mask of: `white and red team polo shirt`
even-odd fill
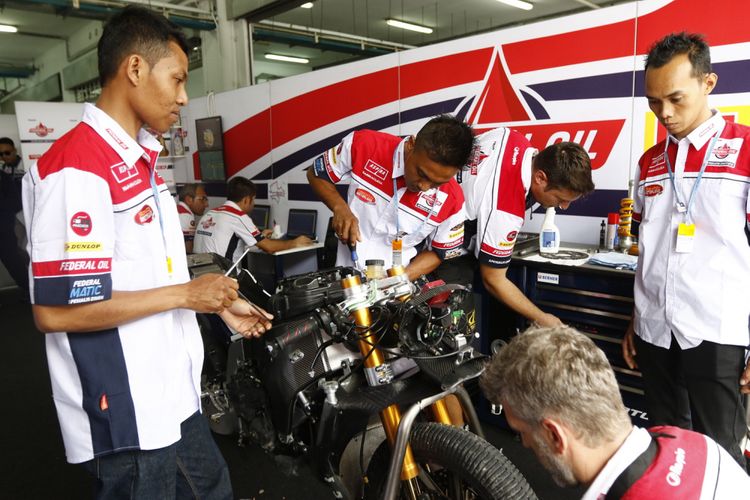
[[[495,268],[507,267],[510,262],[517,235],[523,224],[526,210],[526,200],[531,180],[532,160],[536,150],[523,135],[507,128],[498,128],[486,132],[476,137],[476,143],[469,162],[457,175],[457,179],[464,193],[466,220],[477,220],[476,241],[467,245],[469,251],[473,250],[480,263]]]
[[[622,497],[623,500],[634,500],[648,498],[668,500],[725,500],[743,498],[750,488],[750,477],[724,449],[709,437],[699,433],[671,426],[659,426],[648,429],[634,427],[624,442],[598,474],[581,500],[599,500],[605,498],[617,478],[646,450],[653,439],[657,440],[658,450],[654,460],[641,477],[632,484]],[[652,438],[650,433],[666,435]]]
[[[177,209],[180,223],[184,239],[186,242],[193,241],[195,235],[196,225],[195,215],[187,204],[180,200],[177,204]]]
[[[234,262],[241,257],[247,247],[253,246],[263,239],[262,233],[255,225],[249,216],[234,202],[227,200],[223,205],[209,211],[201,217],[198,223],[194,243],[194,253],[212,252],[221,255]]]
[[[34,304],[59,306],[109,300],[113,291],[134,291],[184,283],[189,280],[184,244],[175,202],[157,172],[153,188],[150,179],[161,147],[154,137],[142,130],[136,143],[110,116],[94,106],[86,104],[81,123],[58,140],[31,168],[23,180],[23,201],[31,261],[31,295]],[[65,332],[46,334],[45,340],[53,394],[69,463],[78,463],[117,451],[159,449],[180,440],[180,424],[200,408],[199,385],[204,350],[194,311],[177,309],[136,320],[108,330],[87,333]],[[173,271],[168,270],[168,257]]]
[[[403,233],[402,252],[402,263],[405,267],[417,253],[417,246],[427,239],[431,240],[432,248],[443,260],[451,250],[458,249],[463,241],[463,193],[454,178],[437,188],[422,192],[412,192],[406,189],[404,174],[404,145],[407,140],[388,134],[370,130],[360,130],[346,135],[340,144],[316,158],[313,165],[314,175],[334,183],[350,180],[347,198],[350,209],[358,219],[362,241],[357,243],[357,252],[361,268],[368,259],[384,259],[386,268],[392,267],[392,241],[398,232]],[[350,251],[347,246],[339,242],[336,266],[353,266]],[[398,211],[394,197],[394,178],[397,187]]]
[[[691,253],[676,253],[675,248],[678,224],[684,221],[684,215],[678,211],[664,156],[665,141],[651,148],[641,157],[636,177],[638,181],[633,218],[641,221],[639,233],[639,257],[635,282],[635,332],[645,341],[663,348],[670,347],[672,331],[682,349],[694,347],[706,340],[719,344],[745,346],[749,345],[748,320],[750,308],[750,248],[746,226],[749,219],[748,192],[750,185],[750,127],[727,122],[715,111],[713,116],[680,141],[670,136],[668,152],[681,198],[686,204],[713,136],[718,136],[690,209],[690,215],[695,225],[694,247]]]

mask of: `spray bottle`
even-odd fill
[[[539,250],[541,254],[554,254],[558,252],[560,244],[560,234],[558,229],[554,222],[556,212],[554,207],[550,207],[546,209],[546,213],[539,237]]]

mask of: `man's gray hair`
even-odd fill
[[[203,186],[199,183],[188,183],[190,184],[185,184],[180,188],[178,193],[178,197],[180,201],[185,201],[186,197],[190,196],[195,198],[196,194],[197,187]]]
[[[480,384],[486,396],[493,402],[510,406],[517,417],[533,427],[539,425],[544,418],[557,418],[579,433],[578,437],[589,447],[596,447],[609,441],[631,425],[630,420],[621,398],[614,373],[604,353],[587,337],[573,328],[564,326],[550,328],[534,327],[515,337],[494,356],[480,380]]]

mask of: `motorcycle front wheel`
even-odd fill
[[[417,497],[421,500],[434,499],[471,500],[476,499],[526,499],[531,500],[537,497],[523,476],[501,451],[474,434],[456,427],[435,423],[416,423],[412,429],[410,442],[413,453],[420,467],[420,474],[417,479],[421,492]],[[373,455],[367,468],[367,480],[364,486],[364,499],[369,500],[381,500],[385,490],[385,485],[391,454],[390,445],[384,441]],[[399,499],[413,498],[402,486]]]

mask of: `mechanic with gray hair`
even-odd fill
[[[750,477],[722,447],[706,435],[670,426],[659,426],[646,429],[633,426],[621,398],[614,373],[604,353],[585,335],[570,327],[562,326],[547,328],[532,328],[514,338],[495,355],[479,383],[490,401],[501,405],[508,424],[520,434],[524,446],[529,447],[560,486],[590,485],[582,499],[622,498],[627,499],[741,498],[750,489]]]

